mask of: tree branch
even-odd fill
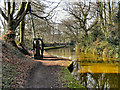
[[[76,40],[78,40],[78,39],[74,32],[70,27],[70,26],[65,23],[64,22],[65,27],[66,25],[67,27],[70,31]]]
[[[90,26],[87,30],[88,31],[92,29],[98,22],[98,20],[97,20],[91,25]]]
[[[24,11],[26,3],[27,2],[20,2],[22,3],[20,7],[16,17],[15,19],[16,21],[18,17],[19,19],[19,15],[20,17],[21,15]]]
[[[44,6],[40,4],[34,3],[36,2],[32,2],[31,5],[32,5],[38,9],[43,12]]]
[[[10,3],[11,2],[8,2],[8,17],[10,13],[11,8]]]
[[[14,14],[15,10],[15,2],[13,1],[12,9],[11,14],[12,16]]]
[[[81,6],[81,3],[77,5],[80,7],[80,11],[81,11],[83,15],[85,15],[84,10],[83,12],[84,8],[84,7]]]
[[[88,10],[84,13],[87,14],[89,12],[91,7],[90,2],[89,3]]]
[[[53,10],[57,8],[61,2],[62,0],[55,6],[57,7],[55,7],[50,11],[46,17],[50,16],[51,12],[53,12]]]
[[[8,20],[8,18],[2,10],[0,7],[0,13],[7,22]]]
[[[24,12],[19,16],[17,20],[15,28],[16,27],[19,25],[19,24],[24,18],[28,11],[30,6],[30,2],[27,2],[26,5]]]
[[[46,19],[46,17],[42,17],[37,15],[38,14],[32,13],[31,14],[41,19]]]
[[[72,15],[77,19],[83,22],[83,20],[77,15],[71,11],[70,14]]]

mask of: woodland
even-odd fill
[[[50,1],[46,0],[31,0],[33,1],[25,0],[27,1],[22,0],[17,2],[17,1],[9,1],[4,0],[4,5],[0,7],[0,19],[1,27],[0,25],[1,40],[11,45],[11,47],[17,49],[26,55],[31,56],[31,54],[28,50],[32,50],[33,44],[33,39],[36,38],[41,38],[46,46],[48,45],[48,46],[64,44],[66,45],[72,43],[70,42],[74,42],[76,52],[78,51],[86,53],[90,53],[94,55],[98,55],[101,56],[103,61],[109,60],[108,61],[114,60],[119,63],[120,59],[120,1],[108,0],[98,0],[94,1],[86,0],[80,0],[73,2],[66,2],[65,4],[66,6],[62,8],[64,12],[68,13],[67,14],[67,17],[65,17],[58,22],[54,20],[53,21],[55,14],[56,16],[56,12],[55,10],[60,7],[60,6],[63,2],[63,0],[62,0],[58,2],[54,5],[55,2]],[[7,44],[2,44],[3,48],[5,48]],[[2,51],[7,54],[7,48],[6,51]],[[7,65],[3,65],[6,67],[7,69]]]
[[[0,8],[1,16],[1,22],[3,26],[4,30],[2,38],[8,42],[12,43],[13,45],[17,47],[17,45],[22,45],[22,44],[29,48],[30,48],[32,44],[33,34],[36,34],[33,36],[39,37],[43,39],[45,43],[52,43],[56,42],[61,43],[66,43],[71,41],[75,41],[76,43],[77,48],[81,49],[82,51],[89,52],[109,57],[113,57],[119,60],[120,56],[120,35],[119,37],[120,31],[120,4],[119,2],[115,2],[111,0],[95,1],[97,2],[80,1],[71,3],[67,3],[67,5],[63,10],[67,12],[69,16],[69,17],[66,18],[61,20],[61,22],[56,25],[55,26],[56,23],[51,19],[53,18],[55,13],[54,11],[59,5],[61,1],[54,7],[51,10],[50,4],[52,5],[53,3],[49,3],[48,1],[46,5],[44,0],[43,2],[38,0],[39,1],[27,2],[23,2],[19,3],[11,2],[5,3],[5,6]],[[31,17],[29,14],[31,13],[33,19],[31,21]],[[48,36],[49,38],[45,37]]]

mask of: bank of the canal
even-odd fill
[[[68,68],[72,62],[71,60],[63,58],[58,58],[57,56],[57,59],[62,59],[66,61],[64,62],[59,62],[62,63],[62,67],[58,67],[60,68],[60,70],[58,74],[60,78],[60,80],[62,83],[64,87],[73,88],[83,88],[85,87],[81,85],[80,82],[75,79],[68,69]],[[48,47],[43,48],[46,50],[57,49],[62,48],[73,47],[73,45],[62,45],[64,46],[60,46]],[[52,57],[55,57],[53,56],[49,55]],[[47,52],[47,54],[48,54],[48,53]],[[64,64],[63,65],[63,63],[64,63]],[[65,63],[66,63],[66,64],[65,65]],[[69,63],[69,64],[68,65],[68,63]]]
[[[68,68],[71,65],[72,61],[68,59],[65,59],[65,58],[59,58],[59,59],[64,59],[65,60],[65,62],[62,62],[62,67],[59,67],[60,68],[60,70],[58,74],[60,78],[60,80],[62,83],[64,87],[68,87],[68,88],[84,88],[84,86],[82,86],[79,81],[78,81],[73,77],[73,75],[70,73],[70,71],[68,70]],[[54,47],[46,47],[44,48],[45,50],[51,50],[51,49],[59,49],[59,48],[73,47],[73,45],[65,45],[65,46],[54,46]],[[65,64],[65,62],[69,63],[69,64]],[[55,56],[49,55],[53,57],[55,57]],[[45,53],[48,54],[48,53]],[[58,58],[58,57],[57,57]],[[63,64],[64,63],[64,64]]]
[[[73,67],[71,71],[73,76],[74,76],[74,78],[80,82],[85,88],[100,88],[102,89],[106,88],[110,89],[114,88],[116,89],[120,88],[119,83],[120,74],[118,73],[120,73],[119,69],[120,67],[120,63],[115,61],[113,58],[104,58],[97,55],[94,55],[90,53],[78,52],[77,53],[73,46],[69,48],[63,48],[51,50],[48,50],[47,52],[52,55],[60,57],[67,58],[71,59],[71,62],[73,59],[73,63],[70,65]]]
[[[74,79],[74,78],[71,74],[67,68],[72,62],[70,61],[72,60],[61,58],[59,58],[51,55],[46,52],[44,52],[44,58],[39,60],[33,60],[39,64],[32,69],[31,70],[28,78],[24,86],[24,88],[84,88],[78,81]]]
[[[47,50],[56,49],[68,47],[73,47],[75,45],[63,45],[59,46],[54,46],[48,47],[44,47],[44,50]]]
[[[69,59],[61,58],[62,57],[53,56],[49,54],[46,52],[45,51],[44,55],[51,58],[48,59],[52,58],[53,59],[49,61],[51,62],[47,61],[43,61],[42,64],[43,62],[46,66],[47,64],[50,65],[57,65],[57,66],[59,69],[58,76],[60,80],[60,81],[62,84],[64,88],[83,88],[85,87],[81,85],[79,81],[76,80],[68,69],[68,68],[72,63],[73,62]],[[72,47],[70,46],[63,46],[66,47]],[[60,47],[58,48],[62,48],[64,47]]]
[[[79,81],[78,81],[72,76],[70,72],[67,68],[68,67],[61,67],[61,71],[59,73],[60,79],[65,87],[72,88],[83,88],[85,87],[81,85]]]

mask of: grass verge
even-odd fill
[[[62,67],[62,69],[59,74],[60,75],[60,79],[64,86],[70,88],[80,88],[84,89],[84,85],[83,87],[79,82],[80,81],[75,80],[73,76],[71,74],[67,68],[68,67]]]

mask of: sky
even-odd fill
[[[72,2],[70,3],[75,2],[80,0],[47,0],[45,1],[52,2],[54,3],[51,5],[51,8],[53,8],[61,1],[60,5],[56,8],[54,12],[55,12],[55,14],[52,20],[55,22],[60,23],[62,19],[65,19],[70,16],[68,14],[67,12],[62,9],[65,8],[67,3]],[[0,0],[0,7],[4,5],[3,0]],[[97,0],[92,0],[90,1],[94,2]],[[115,1],[119,1],[117,0],[112,0]],[[89,1],[91,0],[87,0],[85,1]],[[0,24],[1,26],[1,22]],[[21,0],[19,0],[19,1],[20,1]]]
[[[56,8],[54,12],[55,12],[55,15],[53,19],[54,21],[59,22],[63,19],[66,18],[67,14],[68,13],[64,11],[63,8],[65,8],[66,4],[66,3],[70,2],[74,2],[79,0],[46,0],[44,1],[53,2],[55,3],[51,6],[53,8],[61,1],[60,6],[59,4],[58,8]],[[0,0],[0,6],[3,6],[4,5],[3,0]],[[12,0],[10,0],[10,1],[11,1]],[[20,1],[21,0],[19,0],[19,1]]]
[[[70,3],[74,2],[81,1],[79,0],[48,0],[46,1],[54,2],[54,5],[51,6],[54,7],[61,1],[60,6],[59,4],[58,8],[55,9],[55,13],[56,13],[54,17],[53,18],[54,21],[59,23],[61,20],[66,18],[69,17],[69,14],[65,11],[62,9],[66,8],[66,4],[72,2]],[[90,2],[89,1],[93,2],[97,2],[95,1],[97,0],[85,0],[86,1]],[[110,0],[113,1],[119,1],[117,0]],[[82,1],[85,1],[84,0],[80,0]],[[106,2],[108,0],[105,0]],[[102,0],[99,1],[104,1]],[[68,5],[67,4],[67,6],[68,6]]]
[[[57,4],[61,1],[60,5],[56,8],[54,12],[55,12],[55,16],[53,17],[53,21],[58,22],[60,22],[62,18],[63,19],[64,19],[67,13],[62,9],[65,7],[65,2],[68,2],[69,0],[46,0],[46,1],[53,2],[52,6],[51,4],[51,9],[55,7],[56,5],[57,7]],[[3,0],[0,0],[0,7],[3,7],[4,3]],[[71,1],[72,1],[74,0],[70,0]],[[0,25],[1,27],[1,22]],[[50,10],[49,9],[49,11],[50,11]],[[0,17],[1,17],[1,16],[0,15]]]
[[[75,2],[80,0],[49,0],[47,0],[51,2],[55,2],[53,6],[51,7],[54,7],[61,1],[61,2],[57,8],[56,8],[54,12],[55,12],[55,16],[53,17],[53,21],[57,22],[58,23],[62,22],[60,21],[70,16],[68,14],[65,10],[62,9],[66,8],[66,5],[70,2]]]
[[[67,1],[67,0],[62,0],[59,6],[58,6],[58,8],[55,9],[55,16],[54,17],[53,20],[55,20],[55,22],[60,22],[62,19],[65,19],[67,15],[67,12],[64,11],[63,9],[65,8],[66,5],[65,5],[65,1]],[[60,0],[56,0],[57,2],[56,5],[57,5],[57,3],[59,3],[60,2]],[[52,0],[51,0],[52,1]],[[53,1],[54,1],[54,0]]]

